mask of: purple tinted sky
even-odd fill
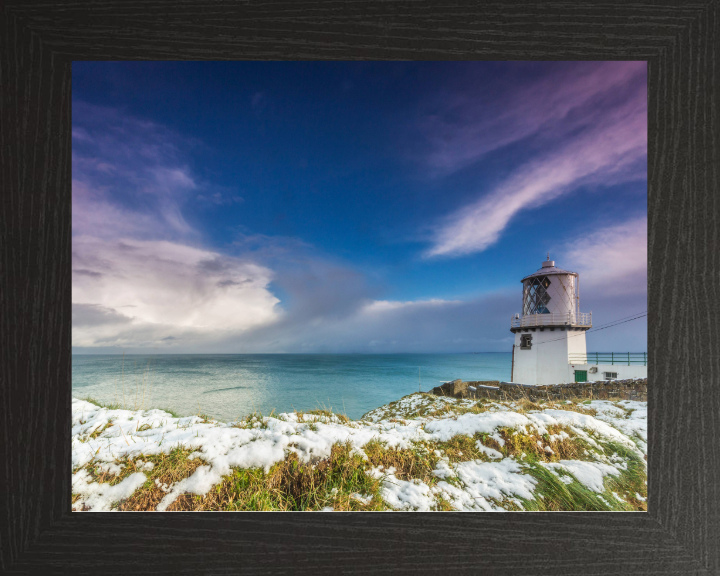
[[[647,176],[647,78],[645,62],[269,63],[73,63],[73,342],[74,352],[431,352],[510,351],[509,317],[520,310],[520,278],[536,270],[548,250],[559,266],[581,273],[581,309],[593,312],[596,326],[646,310]],[[644,319],[588,335],[589,350],[644,351],[647,343]]]

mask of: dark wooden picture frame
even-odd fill
[[[720,298],[720,14],[718,1],[604,3],[358,2],[255,2],[151,0],[137,4],[112,0],[43,3],[9,0],[0,5],[1,210],[0,215],[0,429],[2,454],[0,480],[0,573],[87,574],[385,573],[602,574],[720,574],[720,323],[712,311]],[[647,60],[649,69],[649,419],[649,511],[645,513],[452,513],[318,514],[206,513],[74,514],[70,513],[71,139],[71,64],[72,60],[194,59]]]

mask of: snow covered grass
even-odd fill
[[[73,400],[73,510],[640,510],[647,510],[646,458],[647,448],[646,403],[630,401],[510,402],[462,400],[417,393],[377,409],[356,422],[327,410],[251,416],[227,424],[202,416],[178,417],[162,410],[126,410],[104,407],[82,400]]]

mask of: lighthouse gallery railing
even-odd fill
[[[640,365],[647,366],[647,352],[634,353],[626,352],[588,352],[584,354],[580,353],[574,354],[569,354],[569,364],[585,364],[618,365]]]
[[[586,313],[554,313],[525,315],[517,317],[513,316],[511,320],[511,328],[517,328],[539,326],[571,325],[580,326],[592,326],[592,312]]]

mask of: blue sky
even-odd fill
[[[560,267],[581,272],[581,310],[593,312],[596,326],[646,309],[647,163],[646,65],[640,62],[273,63],[74,62],[73,69],[73,344],[75,352],[421,352],[510,351],[509,317],[520,310],[520,279],[538,268],[548,250]],[[647,346],[644,319],[588,336],[589,350],[640,350]]]

